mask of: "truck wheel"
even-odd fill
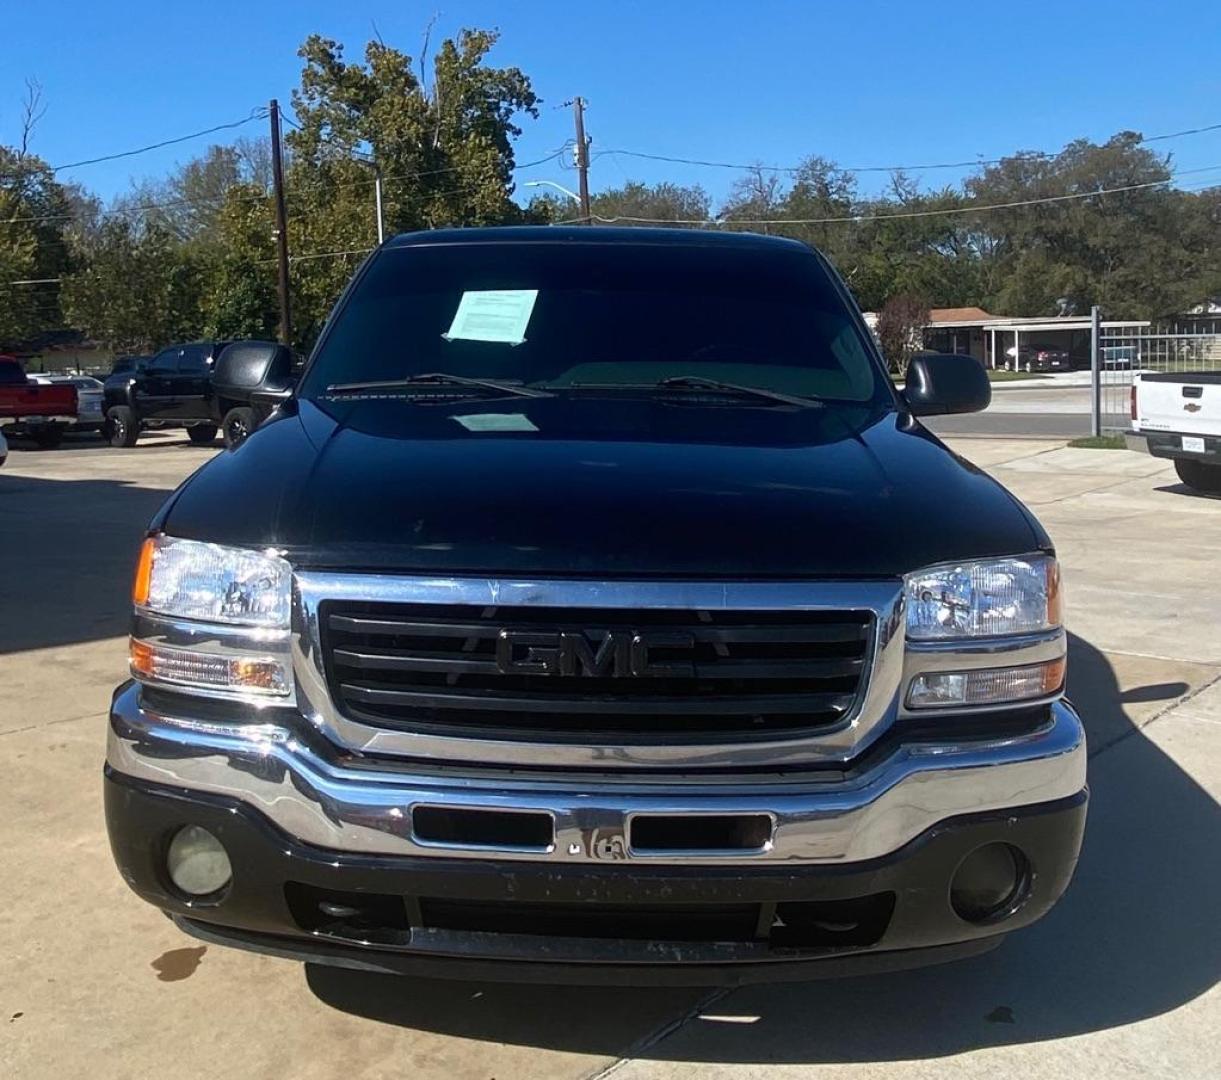
[[[1221,465],[1215,465],[1191,459],[1176,459],[1174,463],[1176,471],[1181,481],[1189,487],[1210,494],[1221,494]]]
[[[34,429],[31,433],[32,437],[39,449],[48,450],[58,448],[62,443],[64,435],[64,428],[58,424],[45,424]]]
[[[258,417],[254,409],[249,407],[234,407],[227,412],[222,421],[221,431],[224,443],[227,448],[234,448],[242,443],[251,434],[258,424]]]
[[[206,445],[212,443],[216,436],[218,429],[216,425],[210,424],[197,424],[187,428],[188,437],[192,444],[199,445]]]
[[[139,423],[134,411],[128,406],[114,406],[107,411],[103,434],[112,447],[127,448],[135,446],[139,435]]]

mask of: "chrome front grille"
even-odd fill
[[[332,744],[359,754],[486,768],[700,771],[770,768],[850,761],[894,719],[904,658],[903,597],[899,581],[737,581],[517,579],[297,571],[294,578],[293,658],[299,709]],[[646,638],[633,656],[636,635]]]
[[[323,657],[331,696],[345,715],[368,724],[450,736],[524,740],[539,739],[615,745],[625,740],[708,742],[748,740],[817,731],[840,724],[855,707],[867,663],[873,616],[869,611],[780,611],[471,605],[324,601],[319,610]]]

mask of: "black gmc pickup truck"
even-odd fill
[[[1011,493],[945,448],[918,417],[985,407],[990,389],[979,363],[965,356],[918,356],[898,394],[848,292],[821,254],[792,241],[739,234],[557,227],[434,232],[393,238],[370,256],[340,300],[302,375],[269,420],[239,447],[216,456],[171,496],[151,524],[135,573],[130,675],[113,697],[106,767],[106,812],[113,853],[126,882],[193,936],[268,953],[377,971],[553,981],[734,982],[881,970],[977,954],[1048,911],[1069,883],[1081,843],[1087,802],[1084,730],[1063,694],[1066,646],[1057,563],[1046,532]]]

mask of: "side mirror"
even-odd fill
[[[296,383],[293,371],[295,357],[291,349],[275,342],[255,341],[240,341],[229,344],[217,358],[213,374],[213,388],[218,396],[242,401],[276,404],[290,396]]]
[[[923,416],[976,412],[987,408],[991,399],[991,385],[982,363],[970,355],[956,354],[932,354],[913,357],[909,364],[903,393],[914,415]]]

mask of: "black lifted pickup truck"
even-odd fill
[[[172,495],[151,524],[137,564],[128,682],[113,697],[106,767],[106,811],[113,853],[128,885],[195,937],[277,955],[379,971],[555,981],[723,982],[880,970],[976,954],[1045,913],[1069,884],[1087,813],[1083,726],[1063,695],[1066,653],[1056,558],[1039,522],[999,484],[946,449],[918,417],[985,407],[990,387],[969,356],[918,356],[899,394],[851,298],[824,257],[797,242],[741,234],[547,227],[434,232],[391,239],[367,260],[339,302],[303,373],[271,418],[242,445],[211,460]]]
[[[225,429],[227,444],[231,410],[249,407],[247,402],[228,401],[216,393],[213,383],[214,364],[228,342],[213,341],[170,345],[143,362],[134,362],[128,370],[117,366],[104,383],[104,435],[114,447],[130,447],[135,445],[142,430],[151,425],[159,427],[185,427],[190,441],[200,444],[212,443],[219,429]]]

